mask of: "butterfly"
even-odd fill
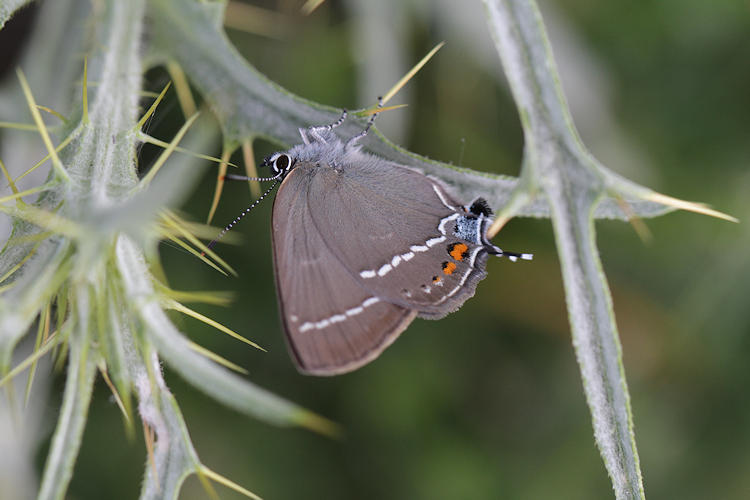
[[[364,131],[344,142],[333,130],[346,120],[346,110],[338,121],[329,125],[298,129],[303,143],[265,158],[261,166],[269,167],[273,176],[259,179],[276,181],[272,187],[228,227],[226,231],[279,184],[272,211],[272,236],[275,279],[281,319],[291,357],[300,372],[313,375],[333,375],[353,371],[378,357],[416,317],[438,319],[457,309],[474,294],[477,284],[486,276],[485,266],[489,256],[531,260],[532,254],[506,252],[491,243],[486,235],[493,213],[485,200],[480,198],[467,205],[460,203],[444,183],[413,168],[365,152],[359,143],[367,133],[376,115],[372,115]]]

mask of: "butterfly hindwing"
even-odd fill
[[[360,152],[361,158],[355,164],[343,163],[336,168],[324,165],[310,168],[309,191],[325,195],[308,198],[309,215],[328,249],[363,287],[375,296],[397,305],[418,311],[422,317],[439,318],[455,310],[473,294],[477,284],[486,274],[484,270],[487,254],[483,245],[456,236],[456,224],[468,215],[440,182],[414,170]]]

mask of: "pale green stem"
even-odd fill
[[[644,494],[618,334],[609,290],[596,247],[593,214],[605,191],[604,170],[584,147],[575,129],[562,92],[555,64],[538,7],[533,0],[485,0],[490,30],[501,58],[521,118],[526,140],[524,170],[532,186],[539,188],[548,200],[561,264],[573,340],[597,442],[618,499],[645,498]]]
[[[96,365],[93,353],[89,352],[89,333],[91,314],[88,301],[88,292],[85,288],[77,293],[76,330],[69,338],[69,359],[62,405],[45,466],[38,500],[58,500],[64,497],[73,472],[73,468],[79,451],[96,373]]]

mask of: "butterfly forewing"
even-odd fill
[[[416,315],[416,311],[393,304],[375,295],[361,285],[346,266],[330,250],[311,214],[310,206],[315,205],[309,195],[311,184],[318,173],[312,166],[299,165],[286,177],[275,199],[272,224],[273,245],[277,288],[282,320],[290,349],[299,369],[304,372],[322,375],[329,375],[350,371],[372,360],[402,332]],[[283,210],[284,215],[277,218],[277,210]]]

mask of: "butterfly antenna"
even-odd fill
[[[207,246],[208,250],[212,249],[219,239],[220,239],[254,208],[267,196],[271,193],[280,182],[277,178],[271,178],[277,181],[270,187],[256,200],[239,215],[222,230],[217,237],[210,242]],[[205,252],[201,252],[201,256],[205,256]]]
[[[241,181],[261,181],[261,182],[278,180],[280,177],[280,175],[269,177],[249,177],[240,175],[232,174],[227,174],[222,177],[225,179]]]
[[[379,113],[379,111],[372,114],[365,127],[359,134],[349,139],[345,146],[345,148],[351,147],[353,145],[361,139],[366,136],[373,124],[375,120]],[[383,98],[378,96],[378,102],[377,109],[380,110],[383,106]]]
[[[319,132],[326,131],[330,131],[335,128],[343,124],[348,115],[348,111],[344,108],[340,117],[334,122],[330,124],[310,128],[311,131]]]
[[[301,135],[305,143],[308,144],[306,133],[311,135],[316,142],[322,143],[326,143],[325,138],[320,134],[323,132],[329,132],[343,123],[348,115],[347,109],[343,109],[340,118],[333,123],[321,126],[314,126],[307,129],[299,129]]]

